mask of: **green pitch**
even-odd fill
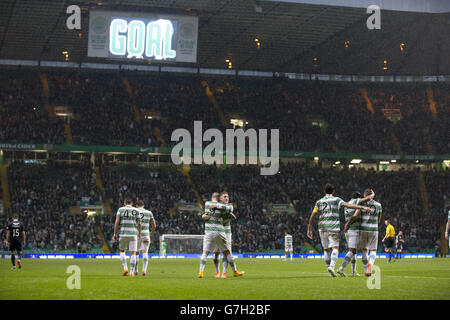
[[[328,273],[322,260],[296,259],[284,262],[280,259],[237,259],[238,268],[247,272],[242,278],[215,279],[212,259],[208,259],[204,279],[197,279],[199,259],[150,259],[147,277],[138,276],[134,278],[122,276],[122,267],[119,260],[41,260],[23,259],[23,269],[12,271],[10,259],[0,259],[0,299],[177,299],[207,299],[243,300],[248,299],[271,299],[275,300],[304,299],[450,299],[450,259],[404,259],[390,264],[384,259],[378,259],[375,264],[381,268],[381,289],[368,289],[365,276],[358,278],[331,278]],[[69,290],[66,285],[69,275],[66,271],[69,265],[78,265],[81,271],[81,289]],[[358,264],[358,272],[363,274],[362,265],[359,259]],[[341,264],[344,259],[339,259],[337,266]],[[350,273],[350,265],[346,271]]]

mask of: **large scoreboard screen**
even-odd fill
[[[198,17],[162,14],[94,10],[90,12],[88,52],[89,57],[129,59],[149,59],[157,61],[196,62],[198,29]]]

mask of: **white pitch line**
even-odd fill
[[[410,278],[425,279],[444,280],[450,280],[450,277],[436,277],[418,276],[402,276],[386,275],[382,275],[382,279],[383,277],[402,278]],[[329,274],[325,272],[321,273],[315,272],[300,272],[303,274],[308,274],[325,275],[329,275]],[[348,273],[347,277],[354,278],[349,275]],[[365,278],[364,275],[361,275],[361,278]]]
[[[390,275],[384,276],[382,274],[382,277],[402,278],[409,278],[426,279],[443,280],[443,279],[448,280],[450,280],[450,278],[448,277],[436,277],[418,276],[394,276]]]

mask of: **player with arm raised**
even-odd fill
[[[353,222],[349,228],[345,235],[348,247],[348,251],[341,266],[337,271],[338,274],[344,277],[346,276],[344,271],[346,266],[351,262],[352,272],[352,276],[359,276],[356,270],[356,257],[357,249],[359,249],[359,245],[360,219]],[[366,203],[374,198],[375,194],[373,193],[363,198],[360,192],[357,191],[353,193],[352,198],[348,203],[359,205]],[[346,208],[344,212],[345,222],[348,222],[354,214],[356,210]]]
[[[292,261],[293,255],[293,242],[292,235],[289,235],[286,231],[285,233],[285,256],[284,261],[287,261],[287,257],[288,251],[290,254],[290,261]]]
[[[145,276],[147,275],[148,259],[148,252],[151,241],[151,236],[152,238],[156,229],[156,223],[152,212],[144,208],[144,203],[141,199],[136,201],[136,206],[139,211],[140,218],[142,226],[141,238],[138,242],[138,248],[137,246],[138,251],[136,257],[136,266],[135,275],[139,274],[138,273],[138,267],[139,261],[138,257],[140,252],[142,253],[143,261],[143,270],[142,275]],[[152,229],[150,233],[150,225],[151,223]]]
[[[378,226],[381,220],[382,210],[382,205],[373,199],[367,202],[367,206],[372,209],[369,211],[362,212],[358,209],[346,224],[344,230],[345,232],[349,230],[350,225],[361,216],[360,233],[360,247],[362,250],[362,261],[364,265],[366,276],[371,276],[371,268],[375,262],[378,243]],[[370,195],[373,191],[367,188],[364,192],[364,196]],[[369,251],[370,253],[369,258],[367,257]]]
[[[124,270],[123,275],[128,276],[128,271],[126,257],[126,250],[129,250],[130,254],[130,277],[135,277],[134,273],[136,264],[136,256],[138,240],[141,238],[141,224],[138,209],[133,206],[133,201],[128,198],[124,201],[124,206],[118,209],[114,226],[114,240],[119,242],[120,257]],[[118,230],[120,226],[120,236],[118,236]]]
[[[202,217],[205,222],[205,234],[203,242],[203,253],[200,260],[200,271],[198,275],[199,279],[204,277],[204,270],[208,254],[209,254],[216,245],[223,254],[233,269],[235,277],[242,276],[245,272],[238,271],[234,263],[234,259],[228,244],[223,223],[223,217],[227,218],[232,210],[232,206],[228,204],[229,201],[228,192],[222,192],[219,197],[219,203],[213,203],[209,201],[205,203],[205,213]]]
[[[26,236],[22,222],[20,222],[18,214],[13,214],[13,221],[8,224],[6,236],[6,245],[11,253],[12,270],[16,270],[15,259],[15,252],[17,251],[18,256],[17,260],[18,268],[21,269],[21,263],[22,247],[25,246],[26,240]]]
[[[327,183],[324,190],[325,196],[317,201],[309,220],[307,236],[311,239],[313,238],[312,231],[312,225],[314,220],[314,216],[318,213],[320,213],[319,220],[319,233],[322,245],[324,249],[324,258],[328,271],[332,277],[337,277],[334,268],[338,258],[339,248],[339,241],[340,223],[339,212],[341,207],[344,207],[352,209],[359,209],[367,211],[371,210],[370,208],[345,202],[340,198],[334,196],[335,189],[333,185]],[[332,248],[331,259],[329,252]]]

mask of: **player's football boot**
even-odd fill
[[[360,277],[360,274],[356,272],[354,272],[353,274],[352,272],[352,277]]]
[[[337,271],[338,274],[342,277],[346,277],[346,275],[342,269],[340,267]]]
[[[203,278],[204,277],[204,273],[203,272],[199,272],[198,277],[199,278]]]
[[[215,278],[220,278],[220,273],[218,272],[215,273]]]
[[[365,274],[368,278],[369,277],[371,276],[371,264],[367,264],[367,268]]]
[[[123,275],[123,276],[127,276],[128,274],[128,270],[124,270]]]
[[[328,267],[327,269],[330,274],[331,277],[336,277],[336,273],[334,269],[332,267]]]
[[[17,268],[14,266],[12,266],[11,270],[15,270]]]
[[[135,274],[131,272],[129,276],[131,277],[135,277]]]
[[[143,271],[142,276],[146,276],[147,274],[148,273],[144,272]]]
[[[137,276],[138,275],[138,271],[135,271],[134,275]]]
[[[21,264],[20,260],[17,260],[18,268],[21,269]]]
[[[225,271],[223,274],[222,272],[221,278],[227,278],[227,274]]]
[[[238,271],[238,270],[234,272],[234,277],[243,276],[245,272],[243,271]]]

